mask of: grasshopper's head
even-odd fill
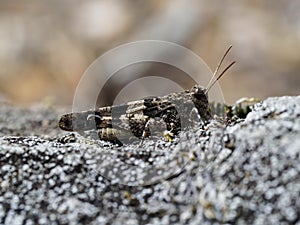
[[[233,46],[230,46],[225,53],[219,63],[211,79],[208,84],[205,88],[199,85],[195,85],[191,90],[192,99],[201,117],[201,119],[205,121],[210,119],[212,117],[211,114],[208,98],[208,93],[210,90],[215,84],[224,74],[235,62],[234,60],[231,64],[229,64],[218,76],[218,72],[223,61],[226,56],[232,47]]]
[[[195,85],[191,88],[190,92],[194,94],[193,95],[196,99],[200,100],[201,99],[208,99],[207,90],[205,87],[199,85]]]
[[[200,115],[202,120],[205,121],[210,119],[211,117],[207,92],[206,88],[203,87],[199,85],[196,85],[192,87],[190,91],[192,99],[193,102],[198,111],[199,115]]]

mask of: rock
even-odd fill
[[[88,139],[75,133],[64,133],[57,128],[60,112],[52,108],[41,108],[25,109],[4,104],[0,106],[0,196],[0,224],[225,224],[233,223],[240,224],[296,224],[300,219],[300,175],[300,97],[290,97],[270,98],[256,105],[253,111],[249,113],[246,119],[228,126],[216,121],[181,132],[170,144],[161,139],[145,141],[142,146],[132,145],[117,146],[102,141]]]

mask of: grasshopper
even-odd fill
[[[211,108],[208,99],[208,92],[214,85],[235,62],[232,62],[218,75],[219,70],[224,59],[232,47],[231,45],[225,53],[219,63],[215,71],[213,76],[207,86],[203,87],[197,84],[189,90],[170,94],[162,97],[151,97],[118,105],[108,106],[86,111],[69,113],[61,116],[59,126],[62,130],[82,132],[92,130],[97,131],[98,137],[102,140],[119,143],[125,140],[129,140],[133,137],[144,140],[144,138],[163,134],[168,141],[172,140],[173,136],[179,133],[183,129],[182,124],[189,126],[192,122],[192,118],[194,115],[203,122],[209,121],[212,117]],[[154,125],[157,129],[150,128]]]

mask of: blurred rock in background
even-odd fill
[[[268,96],[299,95],[300,77],[300,2],[279,0],[275,4],[272,0],[260,1],[240,1],[234,0],[218,1],[190,0],[192,1],[177,0],[157,1],[116,0],[112,1],[91,0],[81,1],[77,0],[32,2],[28,0],[1,0],[0,5],[0,97],[10,101],[23,104],[37,102],[48,99],[59,105],[71,105],[77,84],[84,72],[95,59],[107,51],[122,44],[143,39],[155,39],[175,42],[190,49],[203,58],[213,71],[225,49],[232,43],[234,48],[228,61],[236,59],[238,63],[220,82],[221,87],[226,101],[232,103],[242,97],[256,97],[264,99]],[[110,104],[116,94],[102,93],[107,100],[104,104]],[[112,81],[117,93],[124,84]]]

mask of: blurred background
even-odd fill
[[[152,39],[169,41],[177,43],[190,49],[203,58],[210,68],[214,70],[219,60],[228,46],[232,44],[234,48],[227,59],[227,63],[233,60],[237,60],[237,64],[221,79],[220,84],[226,101],[231,104],[241,97],[257,97],[263,99],[269,96],[300,95],[300,1],[277,0],[275,5],[274,0],[247,0],[243,1],[233,0],[214,0],[210,1],[200,0],[167,0],[163,1],[155,0],[63,0],[42,1],[22,0],[0,0],[0,99],[18,104],[30,104],[38,102],[49,101],[56,105],[71,105],[77,84],[87,67],[98,57],[107,51],[124,43],[146,39]],[[112,95],[108,91],[115,90],[110,88],[106,93],[101,93],[108,100],[102,104],[110,104],[116,94]],[[122,88],[122,84],[112,82],[112,86],[118,91]]]

